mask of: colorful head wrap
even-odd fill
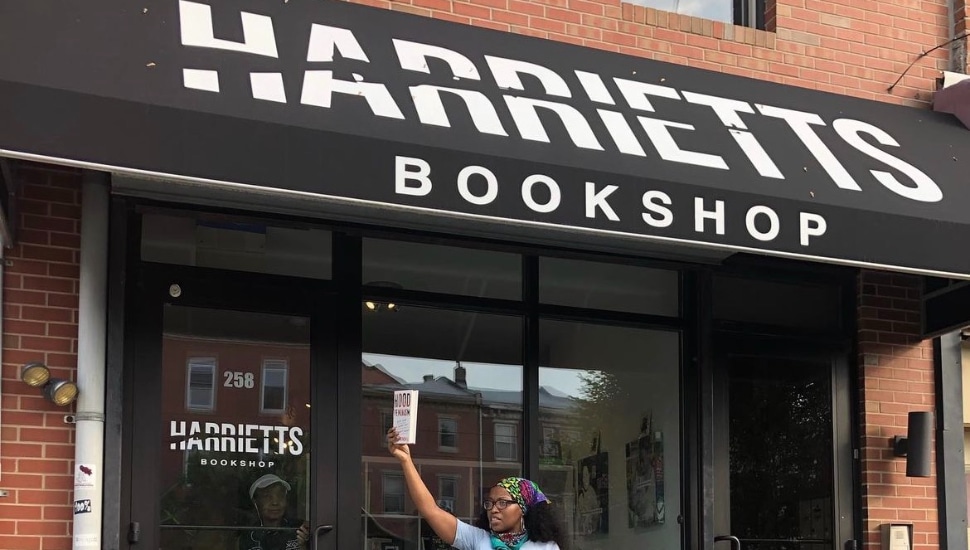
[[[528,508],[542,502],[550,502],[539,488],[537,484],[527,479],[518,477],[508,477],[497,483],[496,486],[501,487],[507,490],[511,496],[522,509],[523,513],[527,512]]]

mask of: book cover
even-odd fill
[[[399,436],[398,443],[403,444],[414,444],[416,440],[417,422],[418,390],[398,390],[394,392],[393,417],[393,424]]]

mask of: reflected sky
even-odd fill
[[[653,8],[664,11],[700,17],[706,19],[727,22],[733,22],[733,2],[722,0],[625,0],[631,4]]]
[[[424,376],[430,374],[436,377],[443,376],[453,380],[455,362],[369,353],[363,353],[363,360],[369,364],[382,366],[386,371],[408,383],[422,382]],[[462,362],[462,366],[466,368],[467,383],[470,388],[521,391],[522,385],[522,367],[516,366]],[[579,375],[586,371],[564,369],[540,368],[540,384],[554,393],[577,397],[581,395],[582,380]]]

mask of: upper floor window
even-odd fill
[[[383,507],[385,513],[392,513],[403,514],[405,510],[405,489],[403,476],[399,474],[385,473],[383,476]]]
[[[286,407],[287,391],[287,380],[288,366],[286,360],[264,360],[262,370],[261,399],[261,412],[266,413],[279,413],[284,411]]]
[[[380,422],[379,445],[383,448],[387,443],[387,433],[393,425],[393,414],[391,410],[380,410]]]
[[[439,489],[437,502],[438,506],[453,514],[455,513],[456,504],[458,489],[458,479],[454,476],[443,476],[438,477],[439,485]]]
[[[517,430],[515,424],[507,423],[495,423],[495,433],[494,452],[496,460],[517,460]]]
[[[186,408],[192,410],[213,410],[215,403],[215,380],[216,359],[211,357],[194,357],[189,359],[187,370],[188,370],[186,396]]]
[[[694,0],[690,1],[674,0],[623,0],[632,4],[669,12],[760,29],[765,29],[765,22],[766,0]]]
[[[457,450],[458,422],[456,418],[443,416],[439,416],[438,421],[438,428],[439,450],[443,450],[452,451]]]

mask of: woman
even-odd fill
[[[401,464],[410,495],[420,514],[443,541],[459,550],[566,550],[564,531],[554,517],[551,504],[535,483],[526,479],[513,477],[504,479],[490,489],[487,497],[483,502],[483,511],[476,527],[461,521],[448,512],[438,507],[434,498],[423,482],[411,458],[408,445],[397,444],[398,436],[393,426],[388,432],[387,437],[389,451]]]

